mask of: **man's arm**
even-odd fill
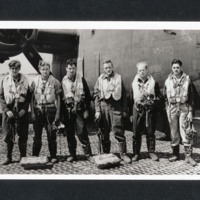
[[[32,121],[35,121],[35,114],[34,110],[35,100],[34,92],[35,88],[35,84],[34,80],[31,84],[30,89],[30,101],[31,113],[31,117]]]
[[[11,111],[10,110],[7,105],[5,99],[4,94],[3,83],[4,79],[3,79],[0,84],[0,102],[2,110],[2,111],[6,113],[7,111]]]
[[[61,93],[62,91],[60,82],[57,80],[56,79],[55,88],[56,95],[57,101],[57,108],[55,117],[55,121],[59,121],[60,119],[60,115],[61,101]]]
[[[167,104],[168,103],[167,94],[167,89],[165,84],[164,83],[163,94],[164,100]]]
[[[193,85],[191,78],[189,83],[188,90],[188,102],[187,102],[189,106],[188,114],[186,120],[191,122],[193,119],[193,115],[194,101],[194,90],[192,86],[192,83]]]
[[[89,88],[85,79],[83,77],[82,79],[84,92],[85,94],[85,98],[86,110],[89,111],[90,109],[91,96]]]
[[[192,112],[193,112],[194,104],[195,100],[194,102],[195,97],[194,94],[193,83],[191,79],[190,78],[190,82],[188,88],[188,99],[189,111]]]
[[[94,87],[93,100],[94,98],[95,110],[96,112],[100,112],[101,111],[100,106],[100,97],[99,82],[99,78],[98,78]]]
[[[155,94],[156,98],[161,99],[162,97],[162,93],[161,95],[160,88],[158,82],[156,82],[155,85]]]
[[[129,114],[130,116],[133,115],[133,108],[134,102],[133,93],[132,84],[129,91]]]
[[[121,96],[122,100],[122,111],[126,113],[127,113],[127,96],[125,86],[122,80],[122,98]]]

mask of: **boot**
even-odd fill
[[[78,159],[76,155],[76,142],[75,145],[71,145],[68,141],[68,146],[70,155],[67,159],[68,163],[69,162],[77,161]]]
[[[185,150],[185,159],[186,163],[188,163],[192,166],[196,166],[197,164],[195,160],[191,157],[192,155],[192,146],[184,146]]]
[[[102,143],[103,153],[107,153],[106,154],[110,153],[111,146],[111,142],[109,141],[102,141]]]
[[[132,158],[132,162],[135,162],[139,160],[141,145],[141,140],[137,140],[139,141],[133,141],[133,151],[134,157]]]
[[[179,145],[175,146],[172,146],[173,154],[172,152],[172,157],[170,158],[169,159],[170,162],[174,162],[180,159],[180,155],[179,154],[180,152]]]
[[[11,143],[6,144],[7,146],[7,159],[1,164],[3,165],[7,165],[11,163],[12,163],[12,155],[13,145],[15,144]]]
[[[155,139],[147,139],[147,146],[150,158],[154,161],[159,161],[159,159],[155,153]]]
[[[22,157],[26,157],[26,151],[27,143],[25,142],[20,142],[18,143],[19,147],[20,157],[19,162],[20,162]]]
[[[49,148],[51,159],[51,163],[56,163],[57,161],[57,155],[56,157],[57,151],[57,144],[54,140],[54,142],[49,143]]]
[[[33,143],[32,156],[37,156],[38,157],[41,149],[42,143],[40,142],[35,142]]]
[[[88,145],[82,145],[83,151],[85,155],[87,160],[91,163],[93,164],[94,162],[94,160],[92,156],[91,148],[90,144],[86,144]]]
[[[131,159],[127,156],[126,151],[126,142],[119,142],[118,144],[119,148],[120,156],[122,160],[126,163],[131,163]]]
[[[69,154],[71,155],[67,158],[67,162],[71,162],[79,160],[78,159],[76,155]]]

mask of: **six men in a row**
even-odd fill
[[[121,159],[128,164],[140,160],[141,139],[142,133],[146,134],[147,149],[152,160],[158,161],[159,159],[155,152],[156,113],[161,108],[161,102],[165,99],[169,123],[170,125],[173,154],[169,161],[173,162],[179,159],[179,146],[181,139],[185,149],[186,162],[194,166],[197,164],[191,156],[192,152],[192,138],[191,131],[187,131],[192,122],[192,113],[194,105],[194,99],[192,83],[190,77],[182,72],[182,62],[176,59],[172,61],[172,72],[165,81],[164,92],[164,98],[160,91],[158,83],[148,72],[148,67],[146,62],[141,62],[137,63],[137,73],[131,85],[130,98],[128,99],[121,75],[115,72],[113,64],[110,60],[106,60],[103,64],[103,72],[98,78],[94,88],[93,98],[95,106],[95,118],[98,122],[102,133],[102,145],[104,153],[110,153],[111,146],[110,135],[111,129],[118,143],[118,146]],[[18,142],[20,154],[20,159],[26,156],[26,151],[28,135],[28,111],[29,103],[31,103],[31,117],[33,121],[34,137],[32,153],[33,156],[39,156],[42,144],[42,129],[46,128],[51,163],[57,162],[56,152],[57,154],[56,131],[54,126],[59,124],[62,109],[64,118],[63,122],[65,125],[70,156],[66,159],[70,162],[77,160],[76,152],[77,144],[75,133],[76,132],[81,144],[87,160],[93,163],[92,153],[87,130],[86,124],[90,111],[90,105],[92,98],[86,81],[77,71],[77,67],[76,60],[71,59],[66,62],[66,74],[61,83],[50,74],[50,64],[41,60],[39,64],[39,69],[40,73],[29,86],[27,78],[20,73],[21,63],[16,60],[12,60],[9,64],[10,74],[3,78],[0,87],[0,101],[3,112],[3,127],[4,141],[7,146],[7,158],[3,164],[6,165],[12,163],[12,152],[15,141],[15,135],[17,132],[19,137]],[[124,120],[129,114],[133,127],[133,153],[134,155],[132,159],[127,155],[126,139],[124,133]],[[130,106],[128,107],[128,101]]]

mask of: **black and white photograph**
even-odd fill
[[[15,26],[0,30],[0,117],[1,122],[0,133],[0,176],[5,177],[11,175],[18,178],[24,177],[30,178],[34,175],[44,175],[43,177],[51,179],[55,174],[59,178],[80,178],[98,179],[102,177],[106,179],[114,178],[137,179],[165,179],[198,178],[200,171],[200,58],[200,26],[188,26],[191,28],[171,26],[162,23],[152,27],[150,23],[116,23],[112,26],[108,23],[86,23],[81,26],[77,23],[69,28],[63,25],[56,26],[56,21],[54,26],[27,27]]]

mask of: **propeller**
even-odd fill
[[[22,51],[27,59],[28,59],[31,64],[36,70],[39,74],[40,73],[38,67],[39,63],[42,59],[42,58],[37,51],[32,45],[30,41],[29,43],[29,40],[23,35],[18,31],[16,32],[16,36],[18,39],[19,44],[22,48]]]
[[[39,63],[42,59],[37,50],[33,47],[32,42],[36,40],[37,36],[37,30],[33,29],[7,29],[0,29],[0,42],[1,50],[0,63],[2,63],[6,60],[8,60],[10,56],[14,56],[19,54],[19,53],[23,52],[25,56],[31,64],[36,70],[39,74],[38,65]]]

